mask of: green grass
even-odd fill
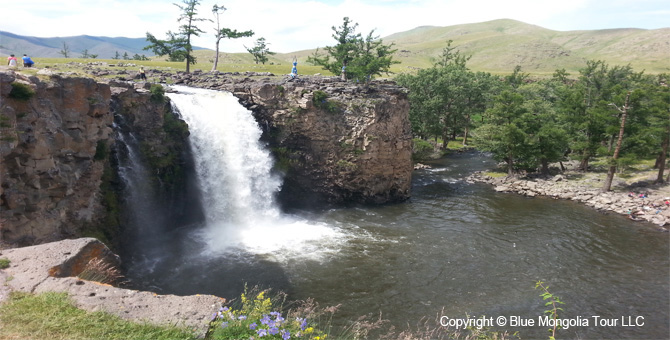
[[[447,149],[462,149],[466,147],[463,144],[463,137],[458,137],[454,140],[452,140],[448,141]]]
[[[161,327],[144,324],[133,323],[103,312],[86,312],[73,306],[65,293],[43,293],[38,295],[13,292],[9,301],[0,306],[0,339],[39,339],[60,340],[121,339],[126,340],[130,339],[137,340],[143,339],[154,340],[196,339],[195,335],[190,331],[170,326]]]
[[[180,71],[185,71],[186,67],[185,62],[169,62],[160,57],[156,57],[152,60],[147,61],[129,60],[99,59],[63,58],[34,58],[36,64],[34,68],[18,68],[22,73],[35,74],[42,68],[50,68],[64,72],[71,72],[81,75],[86,75],[79,64],[84,64],[98,62],[117,65],[115,66],[95,66],[102,69],[117,70],[138,71],[141,65],[147,70]],[[255,64],[242,58],[220,60],[217,70],[221,72],[270,72],[278,76],[290,73],[292,65],[288,62],[280,65],[276,64]],[[215,52],[210,51],[196,51],[198,63],[191,65],[190,70],[201,70],[205,72],[211,71],[213,64],[207,56]],[[332,73],[324,70],[320,67],[308,65],[298,65],[299,74],[308,75],[313,75],[319,73],[323,75],[332,75]],[[136,66],[125,66],[127,64],[132,64]],[[73,62],[76,65],[68,65]],[[123,63],[124,66],[117,66]]]
[[[484,175],[487,176],[494,178],[506,177],[508,175],[506,172],[488,171],[489,172],[485,172]]]
[[[8,268],[10,264],[10,260],[6,258],[0,258],[0,269],[4,269]]]

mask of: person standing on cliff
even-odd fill
[[[293,63],[293,65],[290,76],[291,76],[292,80],[293,79],[297,78],[298,74],[297,67],[297,60],[294,56]]]
[[[11,54],[9,58],[8,56],[8,65],[11,67],[17,67],[18,63],[17,59],[14,54]]]

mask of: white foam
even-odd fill
[[[191,147],[194,155],[206,218],[206,226],[199,235],[207,246],[203,253],[247,253],[264,256],[277,261],[285,261],[291,258],[323,259],[326,255],[336,253],[339,246],[348,237],[341,229],[325,224],[282,215],[274,201],[274,195],[281,187],[281,179],[272,173],[273,160],[269,152],[259,141],[262,132],[251,113],[239,104],[236,98],[230,93],[176,86],[178,93],[167,94],[171,99],[189,126]]]

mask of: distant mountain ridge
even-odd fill
[[[109,59],[115,56],[117,50],[121,56],[125,53],[132,57],[135,54],[152,56],[151,51],[144,51],[142,48],[148,45],[146,38],[105,37],[98,37],[85,35],[68,37],[53,37],[47,38],[23,36],[4,31],[0,31],[0,54],[7,55],[11,53],[18,55],[26,53],[33,57],[55,58],[63,56],[59,53],[63,48],[63,42],[67,45],[71,53],[72,57],[79,57],[84,50],[88,50],[88,54],[98,54],[98,58],[103,59]]]
[[[19,35],[4,31],[0,31],[0,55],[6,55],[13,54],[17,55],[28,54],[32,57],[43,58],[57,58],[63,56],[59,53],[63,48],[63,42],[67,45],[70,51],[72,57],[80,57],[85,49],[90,54],[97,54],[99,59],[110,59],[115,57],[117,51],[122,57],[126,53],[131,57],[136,54],[149,57],[154,55],[151,51],[142,49],[149,44],[145,38],[105,37],[90,36],[86,35],[66,37],[51,37],[47,38],[26,36]],[[198,47],[194,47],[195,50],[203,48]]]

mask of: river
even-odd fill
[[[494,166],[490,158],[475,151],[451,155],[431,163],[432,169],[414,171],[411,200],[401,204],[351,207],[317,211],[279,212],[266,191],[278,190],[280,179],[267,174],[268,183],[255,182],[260,176],[247,168],[238,167],[252,177],[248,188],[217,187],[222,182],[200,177],[205,202],[211,206],[228,208],[208,214],[205,224],[184,226],[160,233],[160,242],[134,242],[134,248],[125,253],[127,276],[136,287],[163,293],[184,294],[207,293],[229,298],[238,296],[246,283],[286,291],[291,299],[313,298],[323,306],[342,304],[333,321],[337,325],[367,314],[381,316],[400,329],[417,323],[422,317],[464,318],[468,315],[493,317],[493,323],[507,321],[499,330],[519,331],[521,338],[548,338],[547,326],[536,326],[546,307],[534,285],[540,279],[565,303],[560,319],[582,320],[582,324],[558,331],[558,338],[589,338],[670,339],[670,237],[650,225],[632,222],[618,215],[606,214],[573,202],[543,198],[529,198],[507,193],[498,193],[486,184],[468,184],[462,179],[472,172]],[[185,113],[191,99],[178,105],[193,134],[216,124]],[[241,154],[252,154],[249,161],[258,162],[257,153],[268,154],[261,145]],[[596,326],[594,317],[617,320],[618,326]],[[246,204],[257,189],[263,191],[265,199]],[[510,325],[513,320],[534,320],[535,326]],[[211,160],[227,152],[215,150],[202,157]],[[200,172],[216,176],[216,169],[205,166]],[[201,143],[208,148],[215,144],[208,136]],[[239,184],[248,180],[233,176],[232,182]],[[190,89],[186,95],[208,94]],[[221,176],[237,166],[226,165]],[[623,326],[624,321],[637,322],[638,326]],[[173,102],[179,102],[179,95],[171,94]]]

